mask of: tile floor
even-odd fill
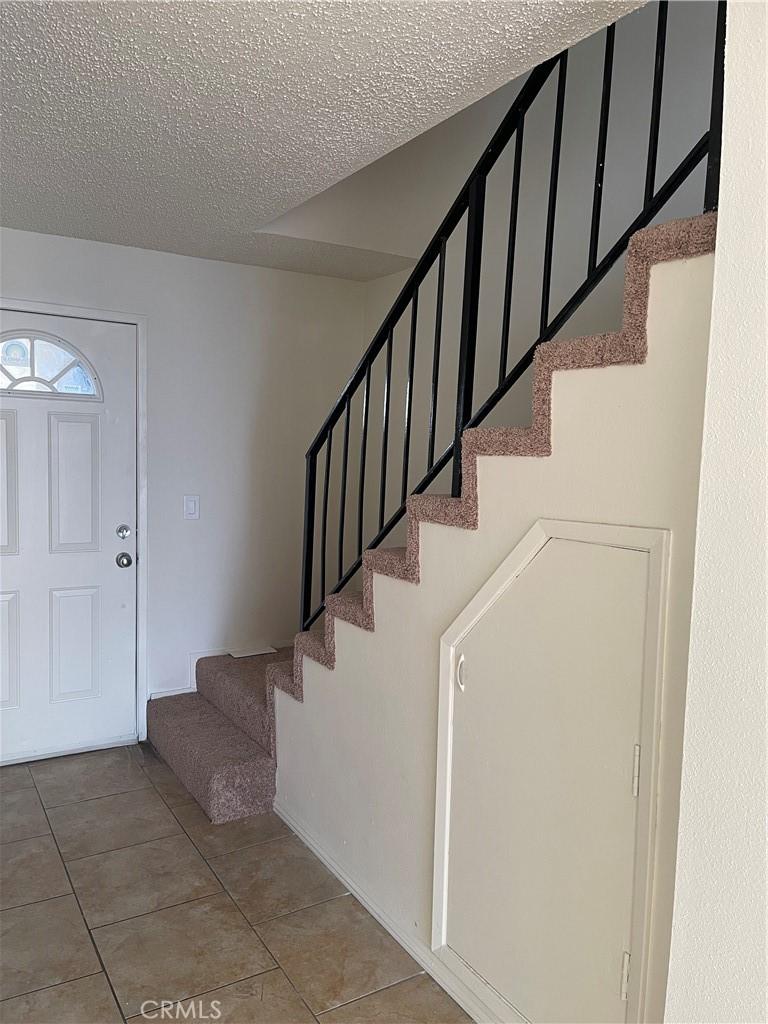
[[[170,770],[147,747],[139,746],[70,756],[0,769],[0,1020],[8,1024],[98,1024],[159,1018],[158,1003],[174,1004],[164,1019],[216,1019],[223,1024],[454,1024],[470,1020],[378,924],[274,813],[214,827]]]

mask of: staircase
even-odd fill
[[[551,454],[551,398],[554,372],[643,363],[647,355],[646,320],[651,267],[660,262],[691,258],[712,251],[715,239],[725,5],[719,6],[710,127],[673,172],[657,189],[656,172],[667,3],[659,3],[651,124],[644,205],[617,240],[598,261],[602,180],[608,124],[615,25],[605,30],[605,59],[587,273],[583,283],[556,316],[549,309],[560,143],[565,96],[567,51],[534,69],[402,291],[307,452],[301,625],[293,646],[268,655],[238,659],[228,656],[201,659],[196,666],[197,692],[150,701],[148,708],[148,738],[215,824],[270,810],[276,789],[275,688],[301,702],[305,656],[332,670],[336,662],[336,619],[370,632],[375,629],[374,574],[420,583],[420,527],[428,523],[474,531],[479,525],[477,459],[488,457],[545,458]],[[524,118],[550,76],[557,73],[557,98],[546,225],[540,334],[508,370],[511,290]],[[515,158],[498,385],[477,409],[473,396],[486,179],[495,162],[514,139]],[[454,440],[435,458],[435,422],[447,242],[463,218],[467,222]],[[432,269],[438,271],[427,473],[413,486],[408,483],[419,290]],[[402,491],[400,505],[387,517],[387,478],[392,360],[395,329],[406,314],[410,319],[407,400],[402,463]],[[555,340],[563,325],[626,251],[622,330],[573,340]],[[385,375],[378,527],[365,536],[364,498],[372,369],[381,356]],[[362,410],[356,556],[345,562],[344,549],[352,402],[362,395]],[[531,365],[533,369],[532,416],[530,427],[481,427],[482,421]],[[707,174],[703,216],[647,227],[706,156]],[[326,560],[333,431],[340,431],[343,456],[340,492],[336,583],[328,585]],[[453,461],[451,495],[424,493]],[[405,522],[405,546],[385,548],[379,546],[403,518]],[[318,460],[324,452],[321,497],[318,503]],[[360,593],[344,589],[359,572]]]
[[[270,810],[275,791],[276,762],[274,689],[280,689],[300,702],[303,698],[303,661],[306,656],[332,670],[336,664],[336,619],[373,632],[375,625],[373,577],[375,573],[418,584],[420,577],[419,546],[421,524],[432,523],[462,529],[478,529],[477,460],[483,457],[544,458],[551,454],[551,403],[552,379],[554,372],[642,363],[646,355],[646,317],[651,266],[665,261],[691,258],[713,251],[717,216],[713,213],[686,220],[676,221],[637,233],[630,244],[625,273],[623,326],[621,332],[541,345],[534,354],[533,421],[530,428],[476,428],[465,431],[462,440],[462,492],[459,498],[442,495],[412,495],[407,502],[407,546],[366,551],[363,560],[363,588],[360,594],[329,594],[325,601],[324,629],[298,632],[294,645],[271,654],[237,659],[228,655],[199,659],[196,669],[197,693],[177,695],[148,703],[148,737],[153,744],[215,824]]]

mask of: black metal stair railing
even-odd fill
[[[451,491],[456,497],[461,489],[461,435],[466,428],[480,425],[531,365],[536,348],[556,335],[624,253],[634,232],[650,224],[701,162],[707,160],[703,211],[716,210],[719,176],[726,8],[725,0],[718,0],[708,128],[658,188],[657,168],[664,79],[668,2],[661,0],[658,5],[643,207],[603,256],[598,259],[607,143],[611,107],[616,24],[604,30],[602,81],[585,279],[553,317],[550,309],[553,258],[568,67],[568,50],[546,61],[532,71],[411,274],[306,453],[305,507],[300,626],[306,630],[323,613],[325,594],[339,592],[361,568],[363,549],[377,547],[405,515],[407,494],[424,492],[453,459]],[[538,336],[510,369],[508,359],[526,115],[552,75],[557,77],[548,187]],[[497,387],[474,410],[474,388],[487,175],[513,139],[514,144]],[[462,221],[466,223],[454,428],[451,442],[436,455],[438,404],[448,243]],[[433,270],[436,278],[435,322],[432,345],[426,445],[426,473],[409,489],[409,474],[413,437],[414,372],[420,288]],[[402,467],[399,484],[399,505],[388,515],[390,440],[393,347],[396,327],[405,316],[410,316],[403,422]],[[378,490],[376,529],[370,537],[365,533],[367,469],[371,436],[372,370],[381,357],[383,381]],[[348,492],[353,400],[361,402],[354,551],[349,552]],[[328,571],[329,498],[335,429],[341,433],[335,572],[330,587]],[[318,458],[324,455],[318,535]]]

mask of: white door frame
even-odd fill
[[[136,702],[136,727],[138,739],[146,739],[147,667],[147,463],[148,446],[147,415],[147,316],[119,311],[74,306],[30,299],[24,300],[0,296],[0,307],[11,311],[132,325],[136,330],[136,374],[137,396],[136,421],[136,502],[137,524],[136,547],[136,658],[135,684]]]
[[[656,852],[656,819],[659,789],[659,752],[666,625],[670,531],[661,529],[572,521],[541,519],[530,529],[440,638],[440,655],[432,931],[432,951],[484,1003],[494,1021],[525,1021],[514,1007],[475,973],[447,944],[448,889],[453,716],[457,666],[456,649],[474,625],[534,559],[551,538],[645,551],[649,557],[648,593],[643,676],[641,733],[645,739],[640,767],[631,945],[632,959],[631,978],[626,1021],[644,1021],[651,978],[650,949],[653,917],[660,911],[654,887]]]

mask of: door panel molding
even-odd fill
[[[101,550],[101,465],[100,414],[53,412],[48,414],[49,538],[49,549],[52,554],[97,551]],[[79,462],[74,448],[82,445],[82,439],[77,438],[76,425],[88,426],[87,454],[88,468],[81,466],[77,480],[69,480],[69,472],[62,478],[62,454],[68,454],[70,462]],[[74,520],[90,521],[90,535],[85,539],[67,540],[66,523]],[[67,504],[84,498],[80,509],[67,508]]]
[[[4,663],[0,678],[7,681],[7,685],[0,697],[0,710],[5,711],[20,707],[20,682],[19,667],[20,631],[19,608],[20,603],[18,591],[8,591],[0,594],[0,655]]]
[[[50,699],[52,703],[97,697],[101,695],[100,664],[101,626],[101,592],[99,586],[68,588],[53,588],[49,591]],[[87,647],[90,654],[90,665],[79,668],[76,663],[76,651],[66,651],[66,645],[74,642],[73,646],[82,650]],[[66,681],[73,669],[83,673],[79,681],[90,685],[67,686]],[[87,631],[87,636],[82,636],[83,628]]]
[[[2,536],[0,540],[0,553],[4,556],[19,554],[19,506],[18,483],[18,437],[17,416],[15,410],[1,410],[0,416],[0,482],[2,489],[4,505],[2,511]]]
[[[448,944],[448,895],[450,848],[450,825],[455,685],[459,646],[482,617],[509,588],[551,540],[564,540],[641,551],[648,555],[648,581],[643,659],[642,700],[640,734],[642,738],[635,857],[636,870],[632,898],[632,968],[626,1020],[644,1021],[652,920],[659,911],[654,896],[655,826],[659,771],[659,740],[665,642],[670,534],[668,530],[608,524],[538,519],[441,637],[438,721],[433,893],[432,948],[436,956],[496,1014],[497,1021],[524,1020],[519,1010],[486,982]]]

